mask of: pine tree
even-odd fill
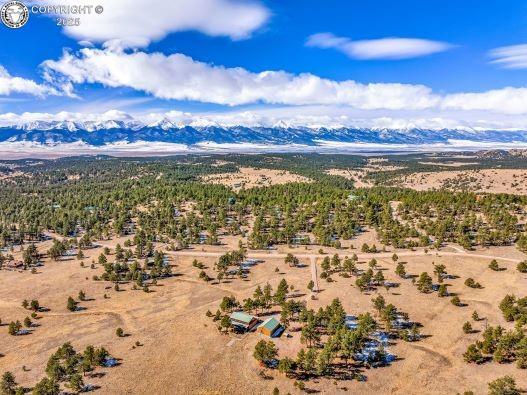
[[[67,304],[67,309],[72,312],[77,310],[77,303],[72,297],[68,297]]]
[[[15,395],[17,383],[16,383],[14,375],[11,372],[7,371],[2,376],[2,378],[0,382],[0,394],[5,395]]]

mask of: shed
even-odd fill
[[[267,336],[272,337],[272,336],[281,326],[280,322],[275,318],[271,317],[266,320],[258,327],[258,331],[263,334]]]
[[[257,318],[253,316],[242,311],[233,312],[230,316],[230,322],[232,326],[237,327],[246,331],[251,330],[258,322]]]

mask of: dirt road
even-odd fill
[[[508,258],[499,256],[473,253],[459,250],[455,252],[446,251],[433,252],[415,251],[401,252],[397,252],[398,257],[427,256],[447,256],[470,257],[488,259],[490,260],[497,259],[504,261],[518,263],[522,261],[521,259]],[[184,251],[167,251],[168,255],[179,256],[202,257],[220,257],[226,252],[209,252],[194,250],[186,250]],[[249,258],[262,259],[270,258],[285,259],[287,254],[283,253],[279,253],[272,251],[266,252],[250,252],[247,254]],[[391,258],[394,252],[387,252],[385,253],[371,253],[357,254],[359,260],[366,260],[374,258]],[[297,258],[309,260],[312,262],[318,258],[323,258],[327,256],[327,254],[294,254]]]

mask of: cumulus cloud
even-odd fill
[[[17,126],[37,121],[52,122],[62,122],[66,121],[81,122],[127,121],[131,121],[135,119],[132,115],[118,110],[111,110],[101,113],[88,113],[64,111],[53,113],[31,112],[26,112],[18,114],[14,113],[6,113],[0,114],[0,126]]]
[[[0,95],[7,96],[13,94],[27,94],[40,97],[48,95],[58,95],[59,91],[52,87],[46,85],[42,85],[32,80],[20,77],[12,76],[4,67],[0,65]]]
[[[200,62],[182,54],[165,55],[160,53],[129,52],[106,49],[85,48],[77,53],[66,52],[57,60],[48,60],[42,64],[45,78],[50,84],[59,84],[61,90],[73,94],[74,84],[99,83],[112,88],[125,87],[144,92],[160,99],[189,100],[231,106],[262,103],[298,106],[307,105],[342,105],[365,110],[423,110],[427,109],[446,110],[479,110],[505,114],[527,114],[527,88],[517,88],[509,87],[481,92],[464,92],[448,94],[434,93],[430,87],[422,85],[391,83],[360,83],[353,80],[336,81],[319,77],[310,73],[294,74],[283,71],[272,71],[252,72],[240,67],[230,68]]]
[[[82,16],[82,22],[80,26],[70,26],[63,28],[66,34],[79,40],[97,43],[110,42],[111,47],[140,47],[148,45],[152,41],[158,40],[173,32],[195,30],[211,36],[225,36],[235,40],[247,38],[267,21],[270,15],[268,9],[255,0],[251,1],[240,0],[114,0],[105,2],[98,0],[83,0],[82,5],[93,6],[91,14]],[[78,5],[77,0],[48,0],[45,4],[54,5]],[[94,7],[101,4],[105,7],[102,14],[97,14],[93,11]]]
[[[416,109],[429,108],[438,104],[439,99],[427,86],[392,83],[388,84],[378,83],[362,84],[352,80],[338,81],[324,79],[309,73],[295,75],[284,71],[266,71],[254,73],[240,67],[228,68],[200,62],[182,54],[165,55],[160,53],[127,52],[85,48],[77,54],[66,52],[58,61],[48,60],[42,64],[47,79],[65,84],[99,83],[109,87],[126,87],[145,92],[162,99],[190,100],[233,106],[260,102],[265,103],[295,105],[318,104],[342,104],[365,109],[400,109],[407,108]]]
[[[527,68],[527,44],[522,44],[518,45],[508,46],[496,48],[490,51],[489,54],[492,59],[494,59],[490,62],[496,64],[504,68],[513,69],[523,69]]]
[[[442,99],[442,108],[449,109],[466,110],[482,110],[499,112],[507,114],[522,114],[527,113],[527,88],[522,88],[506,87],[504,88],[475,93],[459,93],[447,95]]]
[[[326,32],[312,35],[306,40],[306,45],[312,47],[336,49],[351,58],[364,60],[377,59],[403,59],[419,57],[445,51],[451,48],[452,45],[444,42],[413,38],[404,38],[392,37],[368,40],[352,40],[346,37],[338,37],[331,33]]]

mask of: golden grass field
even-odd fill
[[[203,177],[203,181],[211,183],[227,185],[235,190],[243,188],[247,189],[255,187],[262,187],[293,182],[311,182],[308,178],[285,170],[259,169],[248,167],[240,167],[238,172],[232,173],[213,174]]]
[[[38,325],[30,335],[13,337],[7,334],[7,326],[0,327],[0,371],[12,370],[20,384],[30,387],[43,377],[47,359],[63,342],[70,341],[78,351],[88,344],[105,347],[123,363],[117,367],[98,370],[105,373],[103,377],[85,379],[87,383],[99,385],[101,394],[270,394],[275,386],[283,393],[299,393],[292,381],[276,371],[267,371],[271,379],[261,378],[261,368],[252,356],[254,345],[265,336],[255,332],[246,335],[220,334],[214,322],[204,314],[209,310],[215,312],[223,295],[235,295],[238,300],[249,297],[256,286],[268,282],[275,287],[282,278],[304,293],[308,306],[317,309],[338,296],[349,315],[373,310],[371,300],[377,293],[361,294],[353,284],[355,279],[333,275],[334,283],[319,280],[321,290],[317,300],[311,300],[305,286],[311,278],[310,260],[322,261],[317,246],[291,248],[284,246],[275,251],[249,252],[265,261],[253,268],[247,281],[237,278],[213,285],[197,279],[199,271],[190,264],[195,257],[206,264],[208,273],[213,276],[212,268],[218,254],[237,245],[237,238],[225,239],[226,245],[210,247],[198,246],[182,252],[168,252],[175,276],[159,282],[150,293],[131,290],[132,284],[121,285],[121,292],[114,291],[112,283],[92,280],[92,276],[103,272],[103,267],[89,268],[90,262],[100,254],[103,246],[114,247],[117,242],[123,244],[124,238],[100,242],[101,247],[86,251],[85,267],[81,267],[77,259],[54,262],[47,260],[37,273],[0,271],[0,317],[4,323],[30,315],[20,306],[23,299],[36,299],[51,311],[39,314]],[[448,298],[438,298],[436,293],[420,294],[410,281],[396,278],[390,248],[386,253],[362,254],[357,250],[324,248],[324,252],[331,255],[337,251],[341,257],[357,252],[362,267],[375,255],[388,281],[401,282],[400,287],[386,291],[383,287],[377,292],[402,311],[409,313],[411,319],[423,323],[424,340],[413,343],[399,342],[389,349],[400,359],[387,367],[365,370],[366,382],[321,380],[307,382],[306,387],[319,393],[387,394],[451,394],[471,390],[478,394],[486,393],[487,382],[507,374],[514,376],[519,387],[527,389],[527,375],[512,364],[487,363],[479,366],[463,363],[462,353],[480,334],[463,334],[462,327],[475,309],[486,320],[472,324],[479,331],[486,323],[511,328],[511,324],[505,322],[497,305],[507,293],[526,296],[526,275],[515,271],[516,262],[526,257],[510,247],[483,249],[468,253],[448,246],[439,251],[397,251],[401,261],[407,262],[407,273],[433,272],[432,262],[445,264],[448,272],[460,278],[446,281],[468,307],[454,307]],[[295,356],[301,346],[298,332],[291,332],[292,338],[282,337],[275,340],[281,356]],[[85,310],[71,313],[65,308],[68,295],[76,298],[81,289],[93,300],[79,303]],[[285,264],[282,256],[290,250],[307,266],[293,269]],[[376,239],[374,232],[370,231],[350,242],[356,247]],[[484,289],[471,289],[462,284],[468,276],[483,284]],[[498,261],[505,271],[493,272],[487,266],[492,257],[502,257]],[[128,336],[119,339],[115,334],[116,327],[122,327]],[[51,242],[39,244],[39,250],[45,251]],[[138,340],[143,346],[133,347]]]
[[[396,185],[417,190],[426,190],[446,188],[452,190],[457,190],[464,189],[476,192],[505,193],[509,193],[523,195],[527,194],[527,170],[523,169],[484,169],[482,170],[458,170],[431,172],[414,173],[410,175],[400,177],[394,181]]]
[[[438,165],[455,168],[457,170],[448,170],[429,172],[417,172],[406,175],[398,175],[389,181],[390,185],[422,191],[445,189],[455,191],[463,190],[481,193],[506,193],[522,195],[527,194],[527,169],[498,169],[464,170],[458,168],[472,163],[441,163],[425,162],[421,164]],[[341,176],[354,181],[357,188],[372,188],[376,183],[366,177],[373,172],[384,171],[388,172],[401,169],[393,166],[378,166],[374,167],[366,167],[359,169],[331,169],[326,172],[331,175]]]

